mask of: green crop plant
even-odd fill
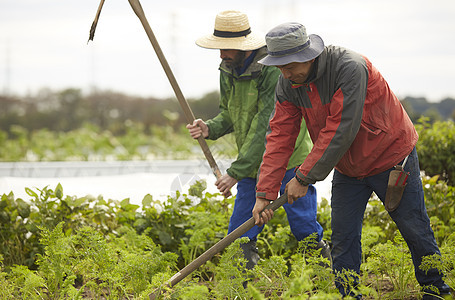
[[[215,268],[214,286],[211,292],[213,299],[225,299],[226,297],[229,299],[247,299],[247,291],[244,287],[244,282],[248,281],[250,272],[250,270],[246,269],[246,260],[240,247],[240,243],[248,242],[248,238],[239,238],[226,248],[217,265]]]
[[[147,299],[150,293],[161,289],[160,299],[341,299],[334,285],[335,275],[315,248],[315,236],[297,242],[290,231],[284,210],[280,208],[258,237],[258,244],[261,258],[257,266],[251,270],[244,270],[245,261],[238,246],[239,240],[215,256],[175,286],[169,288],[165,283],[182,268],[225,236],[234,201],[233,196],[226,199],[219,194],[206,193],[204,183],[200,182],[191,187],[191,195],[180,194],[164,199],[155,199],[150,195],[145,196],[141,205],[132,204],[128,199],[119,200],[65,195],[62,186],[27,189],[28,198],[16,198],[12,192],[0,196],[0,285],[0,299],[111,299]],[[357,277],[359,281],[358,290],[367,299],[418,299],[421,295],[420,288],[415,280],[407,246],[397,232],[394,224],[377,198],[372,197],[365,213],[362,235],[363,261],[360,274],[343,274],[348,281]],[[453,254],[455,250],[454,221],[449,213],[454,200],[453,187],[435,177],[422,177],[432,224],[443,257],[424,257],[421,269],[436,268],[444,272],[444,279],[452,288],[455,283],[454,259]],[[330,226],[330,204],[324,201],[319,204],[318,213],[323,226]],[[324,239],[331,239],[326,229]]]
[[[251,284],[253,286],[260,292],[265,296],[266,296],[270,299],[278,299],[283,291],[287,290],[289,282],[288,281],[288,268],[287,261],[281,256],[272,256],[261,259],[258,264],[254,269],[254,279]]]
[[[62,231],[63,226],[63,222],[60,222],[52,231],[45,228],[40,228],[41,232],[40,242],[44,247],[44,255],[38,254],[37,257],[37,264],[39,267],[39,273],[45,282],[46,289],[50,294],[55,295],[55,299],[61,298],[68,293],[68,290],[73,290],[76,277],[73,271],[73,265],[71,259],[73,253],[72,244],[72,236],[65,236]]]
[[[440,175],[443,180],[453,186],[455,183],[455,122],[451,120],[447,121],[435,121],[432,125],[427,117],[420,118],[415,126],[419,136],[419,140],[416,148],[418,153],[420,166],[428,176]]]
[[[381,285],[384,280],[390,281],[393,286],[393,290],[391,293],[393,299],[404,299],[411,293],[416,293],[418,290],[417,285],[417,281],[415,280],[413,266],[410,254],[406,244],[400,234],[396,233],[393,244],[390,240],[383,244],[376,244],[371,250],[366,263],[362,267],[364,275],[364,281],[369,279],[365,276],[368,274],[374,276],[378,291],[380,294],[382,289]]]
[[[445,240],[440,247],[441,256],[435,254],[423,257],[420,269],[424,271],[427,271],[431,269],[436,269],[444,275],[444,279],[447,284],[452,287],[455,286],[455,255],[454,257],[455,249],[455,233],[451,233]]]
[[[441,177],[437,175],[432,177],[425,176],[423,179],[425,198],[427,211],[431,221],[432,227],[434,229],[437,242],[441,244],[448,235],[454,231],[455,227],[455,187],[449,185],[444,181],[439,178]]]
[[[300,280],[308,276],[311,282],[312,289],[307,291],[307,294],[312,295],[313,290],[315,290],[319,293],[331,294],[335,291],[333,283],[334,281],[334,275],[332,272],[329,260],[321,256],[321,248],[317,249],[316,247],[317,243],[317,235],[314,233],[303,240],[299,242],[299,246],[296,252],[292,256],[290,261],[291,271],[288,277]]]

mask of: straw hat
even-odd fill
[[[265,46],[265,39],[263,35],[252,32],[249,23],[248,18],[246,14],[238,11],[223,11],[216,16],[215,21],[215,29],[213,33],[200,38],[196,42],[197,45],[204,48],[215,49],[232,49],[246,51],[258,49]]]
[[[294,62],[304,62],[309,61],[319,56],[324,49],[324,42],[320,36],[313,34],[308,35],[305,27],[301,24],[294,22],[289,22],[277,26],[268,32],[266,36],[267,51],[268,55],[259,61],[259,63],[270,66],[285,65]]]

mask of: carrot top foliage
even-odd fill
[[[0,283],[4,288],[0,290],[0,299],[45,299],[148,299],[149,294],[161,288],[160,299],[295,299],[299,298],[322,299],[340,299],[334,285],[334,275],[326,263],[311,247],[315,237],[298,242],[292,236],[283,210],[279,208],[257,241],[262,259],[253,270],[243,271],[244,260],[237,241],[172,288],[164,288],[164,284],[174,274],[225,236],[234,198],[225,199],[221,195],[204,192],[205,182],[197,182],[188,193],[158,200],[147,194],[140,205],[131,204],[128,199],[119,200],[65,195],[61,184],[53,188],[27,189],[28,199],[15,198],[14,193],[2,194],[0,204],[0,255],[1,260]],[[414,278],[412,265],[407,247],[380,202],[372,196],[365,215],[362,239],[363,258],[360,291],[368,299],[418,299],[421,295],[420,288]],[[428,211],[443,258],[425,257],[421,269],[436,267],[444,272],[449,286],[455,286],[454,256],[455,246],[455,221],[454,216],[455,189],[436,177],[423,177]],[[324,200],[318,206],[319,220],[330,240],[330,207],[328,201]],[[244,288],[245,280],[249,284]]]

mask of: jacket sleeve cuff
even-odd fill
[[[259,198],[265,199],[271,201],[273,201],[277,199],[278,195],[270,192],[269,193],[265,192],[261,192],[257,191],[256,193],[256,197]]]
[[[238,176],[233,172],[232,172],[231,168],[228,168],[226,171],[227,174],[231,177],[237,180],[238,181],[239,181],[242,179]]]
[[[295,176],[297,180],[300,184],[305,185],[314,184],[315,182],[316,181],[312,180],[305,176],[303,174],[298,168],[296,171],[296,176]]]
[[[213,130],[211,128],[211,122],[212,121],[208,120],[207,119],[206,124],[208,128],[208,136],[204,138],[207,140],[214,140],[217,138],[214,138]]]
[[[308,183],[303,180],[298,176],[296,175],[295,177],[299,184],[303,186],[307,186],[310,184]]]

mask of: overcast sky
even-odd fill
[[[157,39],[186,98],[196,98],[218,89],[218,75],[219,51],[204,49],[195,45],[196,39],[213,31],[215,15],[221,11],[230,9],[243,11],[248,14],[252,30],[264,33],[282,22],[296,21],[306,25],[308,33],[320,34],[326,45],[334,44],[346,47],[366,55],[381,72],[398,96],[426,97],[429,101],[438,101],[446,97],[455,97],[455,0],[311,0],[236,0],[226,1],[204,0],[172,0],[162,1],[142,0],[141,4]],[[94,87],[101,90],[110,90],[138,96],[163,98],[175,95],[139,20],[134,13],[127,0],[106,0],[101,15],[93,42],[87,43],[90,27],[99,4],[99,0],[0,0],[0,93],[24,95],[37,93],[42,87],[57,90],[68,88],[79,88],[88,93]]]

